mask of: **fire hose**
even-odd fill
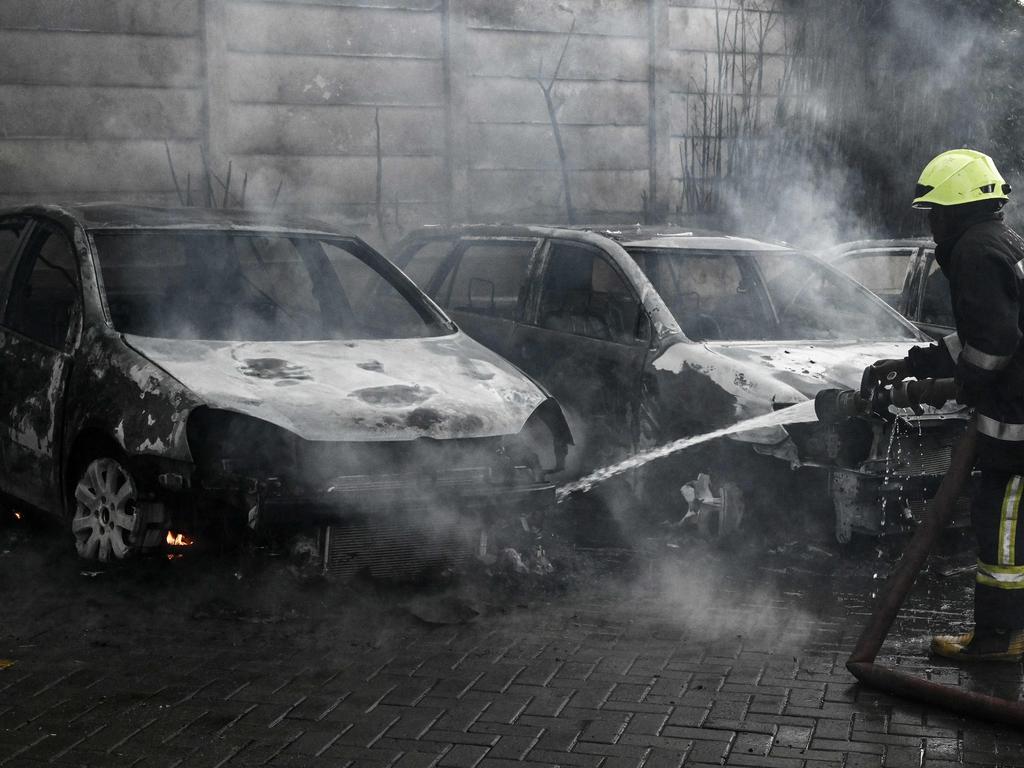
[[[956,501],[971,476],[977,443],[977,426],[973,418],[953,452],[950,466],[931,503],[924,523],[918,528],[904,551],[897,567],[881,589],[875,608],[859,637],[846,665],[851,674],[861,683],[885,693],[941,707],[956,713],[1024,728],[1024,703],[942,685],[878,664],[875,660],[888,633],[935,544],[951,518]],[[878,408],[891,395],[880,397],[875,393],[868,402],[855,391],[824,390],[815,401],[821,420],[834,420],[851,415],[862,415]],[[945,379],[931,384],[948,386]]]

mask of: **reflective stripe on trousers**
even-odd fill
[[[980,552],[977,569],[977,583],[1001,589],[1024,589],[1024,565],[1017,565],[1015,558],[1019,516],[1024,480],[1021,475],[1011,475],[1006,485],[1000,509],[998,534],[995,543],[995,563],[986,563],[982,558],[988,556],[992,552]]]
[[[972,495],[971,518],[978,544],[978,559],[975,590],[975,618],[978,625],[997,627],[1024,628],[1024,526],[1018,525],[1024,494],[1024,475],[982,470]]]

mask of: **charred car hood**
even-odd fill
[[[449,336],[421,339],[284,342],[248,342],[160,339],[125,335],[125,341],[138,352],[168,372],[210,407],[238,412],[272,423],[310,441],[372,441],[495,436],[518,433],[547,395],[510,364],[460,332]]]
[[[813,398],[818,391],[828,388],[857,389],[865,366],[879,359],[904,357],[913,342],[710,342],[702,344],[681,341],[670,346],[651,364],[661,375],[676,379],[679,386],[679,397],[688,398],[700,391],[705,414],[717,403],[717,420],[729,423],[769,413],[778,405],[798,403]],[[732,438],[743,442],[776,443],[785,439],[786,434],[781,427],[766,427],[740,433]],[[727,406],[732,413],[721,412]]]
[[[864,368],[880,359],[905,357],[912,343],[903,342],[720,342],[707,344],[708,349],[746,368],[756,366],[766,370],[771,377],[791,387],[806,398],[813,398],[818,391],[828,388],[858,389]]]

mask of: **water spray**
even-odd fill
[[[930,379],[899,382],[895,386],[884,388],[870,386],[865,378],[860,390],[827,389],[819,391],[813,399],[745,420],[704,434],[686,437],[641,452],[619,462],[596,470],[556,489],[556,503],[561,503],[572,494],[588,492],[596,485],[628,471],[694,446],[720,437],[772,426],[813,422],[834,423],[848,418],[859,417],[892,419],[890,407],[911,408],[920,413],[920,403],[939,404],[955,397],[958,391],[953,379]]]
[[[600,468],[577,480],[556,488],[556,503],[561,503],[573,493],[590,491],[594,485],[610,479],[629,470],[638,468],[658,459],[663,458],[696,445],[724,436],[767,427],[816,421],[815,401],[809,400],[798,404],[785,407],[773,412],[754,417],[704,434],[686,437],[643,451],[615,464]]]

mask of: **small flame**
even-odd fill
[[[194,540],[187,536],[181,533],[175,533],[172,531],[168,531],[166,538],[166,543],[171,546],[178,546],[185,547],[194,545]]]
[[[15,518],[20,521],[22,518],[22,516],[20,512],[15,511],[14,514]]]

